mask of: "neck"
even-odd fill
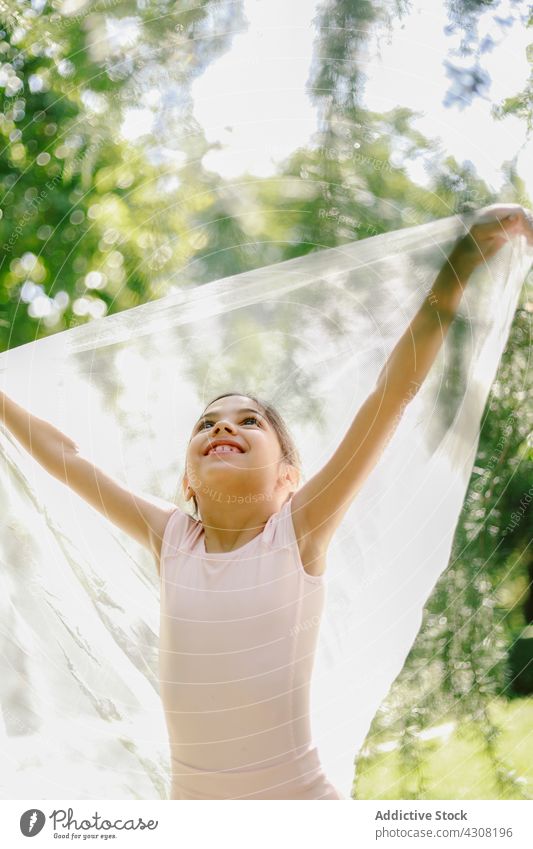
[[[209,502],[205,504],[199,504],[202,525],[204,530],[204,541],[206,549],[211,553],[230,551],[243,546],[260,534],[264,528],[270,516],[279,511],[285,499],[281,497],[266,500],[241,504],[237,502],[224,504],[216,502]]]

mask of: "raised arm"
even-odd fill
[[[375,388],[362,405],[336,451],[323,467],[292,498],[292,514],[295,531],[301,550],[305,547],[311,558],[323,554],[348,508],[376,464],[394,433],[406,407],[415,396],[428,373],[445,338],[462,296],[464,287],[475,268],[488,259],[510,238],[522,232],[533,245],[533,221],[519,204],[491,205],[480,211],[478,218],[467,235],[459,240],[453,248],[419,310],[395,346],[378,378]]]
[[[69,487],[113,523],[153,553],[158,566],[164,529],[171,514],[177,509],[176,505],[154,497],[134,494],[121,483],[105,473],[82,456],[76,443],[50,423],[30,413],[0,391],[0,420],[23,446],[44,469]]]

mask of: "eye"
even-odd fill
[[[200,431],[204,429],[204,425],[209,424],[213,424],[213,420],[203,419],[199,424],[197,430]],[[250,420],[256,422],[254,423],[260,424],[259,419],[255,416],[247,416],[242,422],[245,423]]]

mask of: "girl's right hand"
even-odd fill
[[[454,249],[454,259],[458,259],[462,263],[466,263],[472,269],[487,261],[508,241],[518,235],[522,234],[526,236],[528,243],[533,246],[533,213],[518,204],[492,204],[478,211],[476,218],[467,235],[460,239]]]

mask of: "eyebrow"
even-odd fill
[[[210,411],[201,416],[196,422],[195,427],[200,423],[208,419],[212,416],[216,416],[222,411],[218,410],[213,410],[215,411]],[[251,408],[242,408],[238,410],[235,413],[240,414],[244,412],[251,412],[255,413],[264,418],[262,414],[258,410]]]

